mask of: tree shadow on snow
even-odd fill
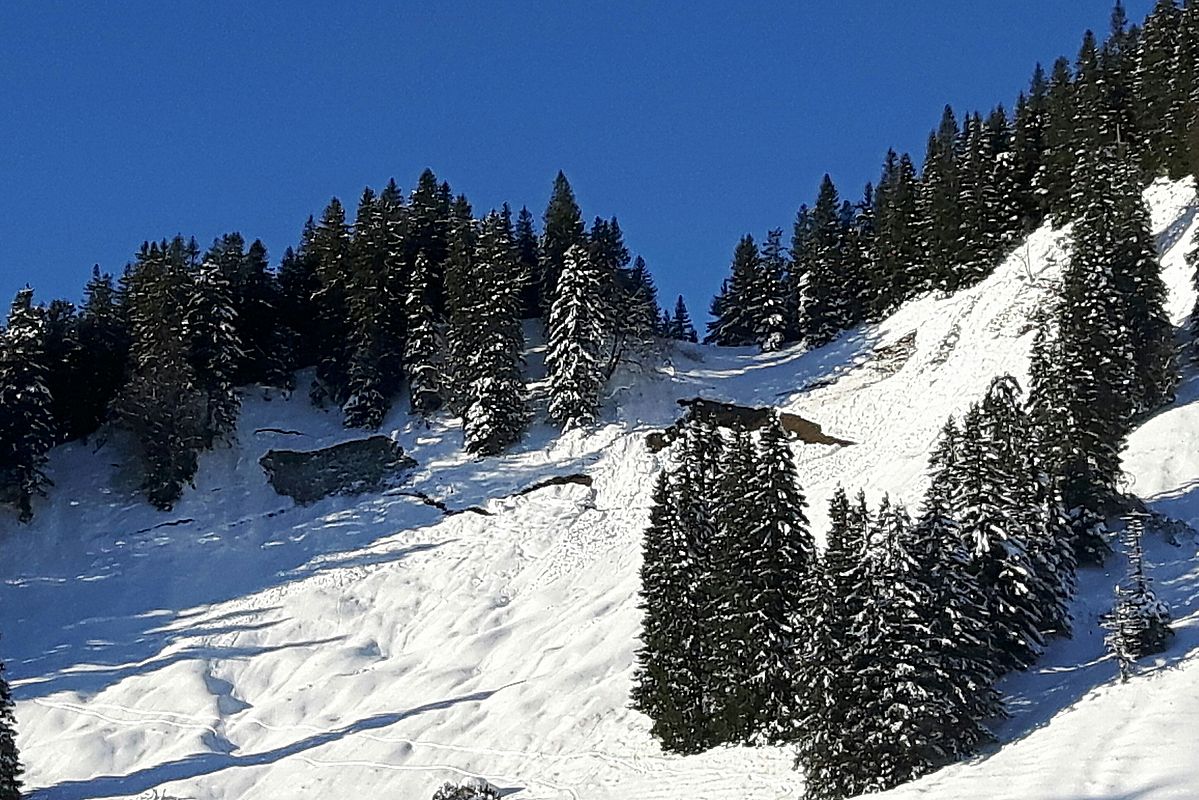
[[[37,790],[28,795],[29,800],[84,800],[141,795],[165,783],[188,780],[209,776],[228,769],[267,766],[311,750],[334,743],[359,733],[381,729],[429,712],[445,710],[464,703],[482,702],[504,688],[482,691],[426,704],[404,711],[374,715],[333,730],[313,735],[289,744],[260,753],[244,754],[210,752],[192,755],[120,776],[110,775],[75,781],[67,781]]]

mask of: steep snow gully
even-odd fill
[[[562,436],[541,426],[509,456],[475,462],[461,451],[458,425],[440,419],[428,430],[396,411],[384,427],[420,465],[406,488],[352,498],[335,496],[301,508],[271,491],[257,461],[272,446],[309,449],[346,439],[337,417],[295,399],[248,394],[236,447],[205,455],[197,482],[169,516],[150,510],[106,446],[65,445],[52,457],[53,496],[28,528],[0,520],[0,610],[31,797],[43,800],[98,798],[425,798],[444,781],[479,775],[522,800],[794,798],[803,785],[786,750],[728,748],[689,758],[664,757],[648,734],[648,720],[626,708],[640,619],[637,604],[639,546],[653,475],[669,454],[648,451],[644,434],[673,422],[678,398],[697,397],[792,410],[854,446],[795,445],[815,527],[823,528],[827,498],[838,483],[914,503],[922,491],[927,453],[944,419],[974,401],[997,373],[1026,374],[1033,319],[1066,258],[1064,232],[1045,228],[1033,234],[986,282],[948,298],[924,297],[818,351],[767,354],[682,345],[655,375],[628,381],[609,400],[602,425]],[[1173,545],[1156,536],[1147,545],[1152,577],[1173,608],[1178,634],[1170,650],[1119,685],[1097,627],[1122,564],[1083,574],[1073,640],[1056,643],[1037,667],[1003,683],[1013,712],[994,751],[889,793],[894,799],[1147,800],[1199,797],[1199,571],[1193,538]],[[1125,456],[1130,487],[1161,512],[1199,526],[1199,377],[1188,373],[1178,400],[1138,429]],[[1196,226],[1194,185],[1161,182],[1148,189],[1176,325],[1184,322],[1195,300],[1183,258]],[[547,477],[576,473],[593,480],[515,494]],[[411,492],[460,508],[480,505],[492,514],[444,515]]]

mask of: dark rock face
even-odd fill
[[[392,486],[400,482],[417,463],[405,454],[399,445],[384,435],[345,442],[326,448],[310,451],[270,450],[259,462],[276,492],[293,498],[297,503],[307,504],[331,495],[364,493]]]
[[[749,407],[698,398],[678,400],[678,404],[688,410],[684,417],[668,429],[647,434],[647,445],[651,452],[658,452],[667,447],[677,438],[681,425],[690,418],[707,420],[720,427],[733,430],[758,430],[765,426],[774,410],[770,408]],[[781,426],[794,438],[809,444],[820,444],[846,446],[854,443],[824,434],[820,425],[793,414],[783,412],[778,414]]]

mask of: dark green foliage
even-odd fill
[[[84,385],[87,355],[79,339],[80,320],[72,303],[62,300],[53,300],[45,310],[44,360],[46,367],[45,384],[52,399],[52,410],[56,443],[84,437],[94,431],[96,426],[92,424],[92,405],[84,396],[89,393],[78,391]]]
[[[1137,659],[1164,651],[1174,634],[1170,627],[1170,614],[1167,605],[1157,598],[1145,573],[1142,541],[1145,521],[1141,515],[1134,515],[1125,519],[1125,527],[1120,536],[1122,548],[1128,562],[1125,577],[1115,586],[1116,606],[1104,624],[1110,631],[1106,643],[1118,663],[1122,681],[1127,681],[1131,675],[1132,665]]]
[[[318,295],[321,285],[318,269],[319,261],[313,248],[316,227],[313,218],[309,217],[303,229],[300,245],[297,249],[288,248],[284,253],[278,272],[280,334],[286,341],[289,370],[308,367],[317,364],[320,341],[320,318]]]
[[[236,385],[258,383],[284,387],[290,384],[291,342],[281,326],[282,299],[279,282],[269,268],[267,252],[261,241],[256,240],[246,249],[241,234],[231,233],[217,239],[204,257],[204,262],[215,265],[228,289],[234,312],[234,329],[242,349],[231,378]]]
[[[1137,97],[1138,127],[1141,138],[1139,152],[1141,164],[1150,177],[1168,173],[1178,175],[1186,166],[1185,138],[1187,134],[1185,117],[1187,106],[1178,70],[1181,14],[1175,0],[1158,0],[1145,22],[1138,43],[1134,82]]]
[[[429,293],[430,272],[428,258],[422,253],[418,253],[409,282],[409,289],[405,304],[407,336],[405,347],[405,369],[408,379],[411,412],[426,416],[438,410],[444,403],[442,365],[443,343],[436,314]]]
[[[961,216],[959,207],[960,183],[958,150],[960,133],[957,119],[951,107],[946,106],[938,129],[930,135],[922,173],[918,198],[918,209],[921,240],[928,271],[923,287],[951,291],[959,282]]]
[[[193,341],[185,321],[185,310],[190,307],[195,288],[190,272],[194,267],[194,249],[177,237],[174,241],[144,244],[124,278],[124,291],[131,336],[130,359],[131,378],[114,401],[115,420],[133,435],[141,465],[143,487],[151,503],[160,509],[168,510],[195,476],[199,452],[216,432],[209,426],[209,395],[201,385],[194,363]]]
[[[743,346],[755,343],[754,324],[750,314],[749,302],[750,294],[757,280],[757,275],[761,268],[761,256],[752,235],[745,235],[739,242],[735,250],[731,266],[731,274],[722,287],[720,294],[714,299],[712,307],[712,320],[709,324],[705,342],[725,346]]]
[[[817,202],[811,212],[797,220],[796,236],[801,237],[798,243],[793,240],[793,275],[802,275],[797,302],[797,330],[802,340],[812,347],[828,344],[839,333],[865,319],[869,306],[869,283],[866,279],[865,250],[858,245],[854,221],[855,213],[853,205],[841,203],[835,186],[829,176],[824,175]]]
[[[534,226],[533,216],[526,207],[522,207],[517,216],[514,232],[517,262],[520,268],[522,287],[521,296],[522,319],[534,319],[542,316],[541,286],[540,245]]]
[[[888,153],[875,197],[876,207],[874,225],[876,233],[871,254],[870,277],[874,284],[871,294],[872,301],[870,313],[873,318],[880,318],[911,297],[920,285],[918,267],[920,260],[920,244],[917,211],[917,177],[911,158],[906,153],[899,157],[893,150]]]
[[[15,706],[9,685],[4,673],[4,664],[0,661],[0,800],[21,800],[21,781],[20,777],[23,772],[16,743],[16,721],[14,712]]]
[[[543,231],[540,250],[540,274],[539,279],[542,317],[548,320],[552,313],[552,308],[558,296],[558,283],[561,275],[566,266],[566,254],[571,248],[584,242],[586,237],[581,212],[566,176],[560,171],[556,176],[551,197],[543,218]]]
[[[0,335],[0,501],[16,504],[21,522],[28,522],[33,516],[32,497],[45,495],[45,487],[49,482],[43,471],[48,453],[56,440],[53,400],[47,387],[46,324],[44,311],[32,305],[33,291],[27,287],[17,292],[10,308],[6,327]]]
[[[1046,464],[1050,473],[1061,477],[1061,493],[1070,516],[1081,559],[1100,560],[1106,548],[1102,541],[1103,520],[1120,478],[1120,453],[1135,415],[1171,398],[1176,380],[1169,323],[1163,308],[1164,291],[1148,228],[1148,217],[1132,168],[1110,151],[1083,154],[1076,181],[1078,196],[1090,198],[1073,230],[1073,248],[1053,314],[1053,329],[1042,333],[1035,344],[1032,364],[1034,413],[1047,445]]]
[[[698,337],[682,295],[678,295],[672,316],[664,314],[663,324],[666,330],[666,335],[672,339],[694,343],[698,341]]]
[[[207,448],[218,441],[228,441],[234,437],[240,401],[236,388],[236,372],[243,353],[237,331],[236,312],[230,286],[223,272],[215,262],[205,261],[194,272],[187,288],[187,304],[184,310],[183,331],[190,349],[189,360],[195,374],[196,386],[205,395],[204,444]]]
[[[317,321],[315,333],[316,377],[311,393],[313,399],[319,406],[330,400],[339,404],[345,400],[348,368],[348,297],[351,274],[350,229],[346,222],[344,209],[337,198],[333,197],[312,233],[310,247],[319,287],[313,296]]]

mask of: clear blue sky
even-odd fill
[[[43,301],[59,295],[76,300],[93,262],[117,273],[144,239],[185,233],[206,244],[232,229],[267,243],[274,262],[333,194],[353,207],[364,184],[379,187],[392,175],[407,189],[428,165],[483,211],[504,201],[528,205],[540,219],[556,170],[566,170],[587,216],[618,214],[630,248],[646,257],[665,297],[684,292],[699,322],[740,234],[789,226],[800,203],[811,201],[824,171],[855,197],[876,174],[889,145],[922,157],[926,136],[947,101],[962,109],[1011,103],[1037,63],[1075,54],[1085,28],[1106,32],[1110,0],[915,0],[792,0],[788,2],[415,2],[12,2],[0,3],[0,297],[29,281]],[[1128,0],[1129,16],[1139,23],[1152,0]]]

